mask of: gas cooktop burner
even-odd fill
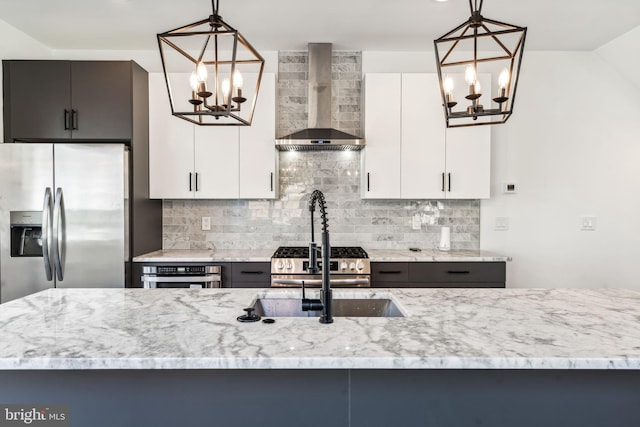
[[[338,246],[334,247],[332,245],[331,250],[330,258],[368,258],[368,255],[364,249],[360,247],[342,247]],[[279,247],[271,258],[309,258],[309,247]]]

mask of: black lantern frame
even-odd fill
[[[498,124],[506,122],[513,112],[525,41],[527,28],[485,18],[481,15],[483,0],[469,0],[471,15],[470,19],[434,41],[438,77],[447,127],[457,127]],[[468,88],[468,93],[463,97],[469,101],[466,106],[459,105],[453,94],[454,80],[461,80],[464,74],[466,83],[461,86]],[[497,80],[499,85],[497,90],[488,90],[493,95],[483,97],[480,81],[482,80],[490,86]],[[500,72],[500,79],[492,78]],[[482,104],[488,100],[487,106]]]
[[[247,126],[251,124],[264,68],[264,59],[238,31],[225,22],[219,14],[219,0],[212,0],[213,13],[206,19],[171,30],[157,35],[163,69],[173,115],[199,125]],[[245,91],[246,86],[254,87],[252,91]]]

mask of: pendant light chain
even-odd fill
[[[212,0],[212,5],[213,13],[216,17],[218,15],[219,7],[219,0]]]

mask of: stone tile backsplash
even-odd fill
[[[307,245],[310,239],[310,218],[308,210],[308,196],[315,188],[324,191],[327,200],[331,245],[358,245],[372,249],[392,249],[414,247],[429,249],[438,247],[441,226],[450,226],[452,249],[478,249],[480,236],[480,204],[478,200],[361,200],[360,195],[360,152],[327,152],[280,152],[280,200],[164,200],[163,205],[163,248],[168,249],[273,249],[281,245]],[[278,135],[285,135],[307,126],[307,52],[282,52],[279,56],[279,82]],[[359,52],[333,52],[333,126],[346,132],[362,135],[360,116],[361,56]],[[203,216],[211,217],[212,226],[210,231],[201,231],[201,220]],[[412,217],[420,214],[421,230],[412,230]],[[316,213],[316,241],[320,240],[319,214]]]

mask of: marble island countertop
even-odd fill
[[[274,324],[236,322],[236,316],[257,297],[299,298],[301,290],[211,289],[52,289],[0,305],[0,370],[66,369],[640,369],[640,293],[625,290],[529,289],[448,289],[334,290],[335,298],[364,297],[371,298],[390,297],[408,317],[378,318],[336,317],[333,324],[323,325],[315,318],[277,318]]]
[[[405,249],[382,250],[365,248],[372,262],[504,262],[512,260],[505,256],[491,252],[478,250],[454,250],[447,252],[426,249],[416,252]],[[133,262],[269,262],[276,248],[272,249],[252,250],[161,250],[135,257]]]

